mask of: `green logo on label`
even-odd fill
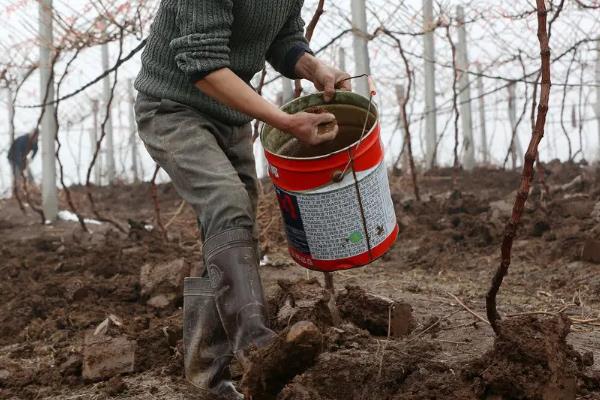
[[[363,237],[362,233],[360,231],[356,231],[352,233],[351,233],[348,239],[351,243],[355,244],[360,242],[361,240],[362,242]]]

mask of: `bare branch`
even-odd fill
[[[547,19],[547,12],[544,0],[536,0],[538,12],[538,39],[541,53],[542,75],[540,98],[536,120],[535,128],[526,153],[520,186],[515,201],[511,218],[505,229],[501,250],[501,263],[493,278],[486,297],[486,304],[487,316],[496,334],[500,333],[500,327],[498,323],[501,318],[497,310],[496,297],[504,278],[508,272],[511,261],[511,254],[513,242],[527,200],[532,179],[534,163],[537,157],[539,144],[543,137],[548,109],[551,89],[550,52]]]

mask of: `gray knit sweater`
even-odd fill
[[[295,64],[303,53],[310,51],[304,35],[304,22],[300,16],[303,0],[162,0],[150,32],[147,45],[142,55],[142,68],[135,82],[136,89],[145,94],[182,103],[194,107],[204,114],[234,126],[241,125],[250,121],[251,117],[236,111],[203,94],[193,83],[209,73],[220,68],[228,67],[248,84],[254,75],[263,68],[266,60],[280,73],[293,79]]]

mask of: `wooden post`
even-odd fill
[[[423,7],[424,15],[423,28],[425,33],[424,38],[424,63],[425,85],[425,141],[426,147],[425,152],[426,170],[436,166],[435,151],[437,136],[436,100],[435,91],[435,55],[433,10],[433,0],[423,0]]]
[[[46,104],[43,111],[43,118],[41,122],[42,151],[42,207],[46,221],[55,221],[58,213],[58,201],[56,179],[55,140],[58,128],[55,118],[55,104],[47,104],[54,101],[55,97],[53,71],[54,48],[53,43],[53,9],[52,0],[39,0],[39,28],[40,60],[39,64],[40,76],[40,92],[41,102]]]
[[[480,128],[481,146],[482,163],[485,165],[489,163],[489,150],[488,146],[486,124],[485,107],[484,92],[482,72],[481,65],[478,65],[478,76],[477,80],[479,103]]]
[[[112,106],[109,107],[111,88],[111,81],[110,76],[107,75],[103,80],[103,106],[108,118],[105,126],[106,138],[105,156],[106,160],[106,170],[108,182],[111,185],[115,179],[116,174],[115,169],[114,144],[112,114]],[[103,71],[107,71],[109,68],[109,53],[108,44],[106,43],[101,46],[102,54],[102,67]]]
[[[509,143],[513,135],[514,137],[512,140],[512,145],[510,150],[512,159],[512,168],[516,169],[519,160],[523,158],[523,155],[521,147],[517,129],[516,104],[516,100],[515,91],[516,83],[512,82],[508,87],[509,95],[508,103],[509,107],[509,119],[511,128],[511,132],[509,138]]]
[[[13,100],[13,93],[11,88],[7,83],[6,92],[6,96],[8,116],[7,123],[8,127],[9,145],[10,146],[12,145],[15,139],[15,131],[14,122],[15,110]],[[11,178],[12,184],[17,183],[12,179]],[[1,187],[4,187],[3,182]],[[14,187],[12,193],[14,193]]]
[[[99,139],[98,128],[98,122],[99,104],[98,100],[92,100],[92,105],[93,125],[90,131],[90,150],[93,155],[97,149],[97,140]],[[101,180],[102,158],[99,154],[96,160],[96,164],[94,166],[94,182],[98,187],[102,184]]]
[[[351,4],[353,33],[353,42],[355,65],[355,75],[365,74],[370,75],[370,66],[368,50],[368,39],[366,13],[366,7],[365,0],[352,0]],[[366,97],[370,96],[369,95],[368,79],[365,77],[355,79],[354,86],[354,91]]]
[[[128,95],[129,105],[128,109],[129,125],[129,144],[131,148],[131,169],[133,176],[133,180],[135,183],[139,182],[138,161],[137,134],[137,129],[135,117],[134,107],[135,103],[134,86],[133,80],[129,78],[128,83]]]
[[[457,52],[457,59],[458,67],[461,114],[463,133],[463,166],[466,171],[472,170],[475,166],[475,156],[473,136],[473,129],[470,87],[470,81],[468,72],[469,66],[467,47],[466,29],[464,21],[464,10],[462,6],[457,6],[458,35]]]
[[[14,105],[13,92],[11,87],[7,85],[7,97],[8,119],[8,131],[11,145],[15,139],[15,127],[14,123],[15,117],[15,109]]]
[[[405,125],[402,123],[400,123],[403,140],[401,150],[402,154],[400,159],[395,160],[394,168],[396,168],[399,160],[401,168],[403,174],[407,173],[410,169],[409,159],[408,154],[408,150],[406,147],[406,140],[407,134]],[[396,87],[396,93],[397,99],[399,106],[400,118],[401,122],[404,118],[404,109],[402,106],[405,100],[405,89],[404,85],[398,84]]]
[[[78,149],[77,154],[76,161],[78,180],[78,184],[81,185],[82,183],[81,173],[83,169],[82,166],[82,159],[83,147],[82,145],[84,140],[85,130],[85,125],[82,121],[80,127],[80,131],[78,143]]]
[[[340,47],[338,51],[338,66],[340,70],[345,71],[346,71],[346,53],[345,48],[341,47]]]
[[[597,53],[596,72],[595,76],[596,86],[596,102],[595,107],[597,120],[598,136],[598,160],[600,160],[600,39],[597,43]]]

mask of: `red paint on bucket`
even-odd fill
[[[265,151],[265,156],[269,164],[269,176],[275,185],[286,190],[300,191],[313,189],[331,182],[335,172],[343,170],[348,163],[350,158],[348,151],[339,152],[322,158],[312,159],[292,159],[284,157]],[[384,153],[380,138],[380,126],[378,122],[372,132],[364,138],[359,147],[350,149],[353,158],[356,171],[368,170],[383,161]]]
[[[269,175],[275,187],[287,234],[290,254],[298,264],[310,269],[328,272],[367,265],[384,254],[395,242],[399,231],[392,204],[384,161],[384,153],[380,136],[380,126],[376,108],[372,104],[370,111],[376,120],[361,139],[347,147],[322,156],[305,158],[289,157],[270,149],[267,135],[272,134],[272,128],[266,127],[261,135],[269,168]],[[335,102],[339,105],[345,105],[347,100],[354,107],[359,106],[366,117],[368,100],[356,93],[337,93]],[[290,112],[296,112],[306,108],[306,104],[319,103],[321,94],[314,94],[295,100],[282,108]],[[334,177],[345,171],[343,182],[334,182]]]

